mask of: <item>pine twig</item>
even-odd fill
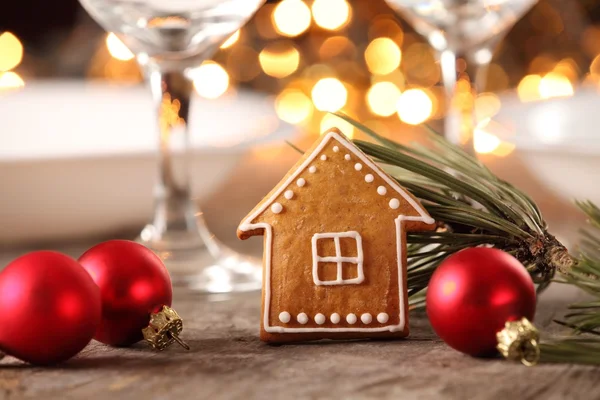
[[[585,301],[571,304],[563,320],[556,320],[555,322],[571,329],[572,336],[567,338],[552,340],[541,344],[542,361],[551,362],[558,362],[579,363],[600,365],[600,209],[590,201],[576,202],[580,209],[587,215],[589,228],[582,231],[581,253],[577,263],[569,272],[561,275],[557,281],[564,284],[574,285],[589,295],[590,299]]]
[[[439,264],[447,257],[467,247],[492,246],[512,254],[524,264],[541,291],[547,286],[557,271],[568,273],[574,264],[574,260],[563,245],[550,233],[538,207],[526,194],[495,175],[478,160],[448,142],[430,128],[425,134],[429,145],[404,145],[383,137],[367,127],[343,114],[335,114],[374,139],[377,143],[354,140],[355,144],[382,166],[401,185],[419,199],[432,217],[441,222],[436,232],[408,234],[408,287],[412,308],[424,307],[424,295],[429,279]]]

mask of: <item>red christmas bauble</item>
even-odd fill
[[[160,311],[163,305],[170,306],[172,299],[172,287],[169,274],[162,262],[153,252],[142,245],[134,242],[122,240],[111,240],[97,245],[91,248],[80,257],[79,262],[89,273],[100,289],[102,304],[102,319],[94,337],[97,341],[116,346],[125,346],[130,345],[142,339],[142,329],[148,326],[151,313]]]
[[[536,304],[536,295],[533,281],[522,264],[509,254],[494,248],[469,248],[452,255],[442,262],[433,275],[428,285],[426,301],[427,314],[434,330],[448,345],[457,350],[475,356],[487,356],[495,353],[497,344],[496,333],[504,328],[505,322],[517,320],[523,317],[533,321]]]
[[[90,277],[77,261],[60,253],[49,251],[37,251],[22,256],[11,262],[0,274],[0,349],[5,352],[29,363],[41,365],[55,364],[71,358],[84,348],[91,340],[100,322],[101,312],[100,292]]]

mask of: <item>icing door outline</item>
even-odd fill
[[[313,278],[314,285],[334,285],[359,284],[364,281],[363,258],[362,239],[359,233],[355,231],[347,231],[349,232],[327,233],[320,233],[314,234],[312,238]],[[329,240],[333,241],[335,248],[335,256],[322,256],[318,254],[318,240]],[[356,256],[349,257],[342,254],[340,238],[348,238],[353,239],[356,244]],[[320,268],[324,263],[331,263],[336,264],[336,279],[329,279],[325,280],[321,279]],[[356,265],[356,276],[345,279],[343,277],[344,263]]]

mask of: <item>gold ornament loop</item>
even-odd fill
[[[537,364],[540,358],[539,339],[539,332],[533,324],[526,317],[518,321],[509,321],[505,323],[504,329],[497,333],[497,350],[507,359],[515,361],[519,361],[526,366],[533,366]]]

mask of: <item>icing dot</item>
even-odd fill
[[[337,153],[339,151],[339,147],[338,146],[334,146],[333,149],[333,151]]]
[[[298,322],[303,325],[307,323],[308,322],[308,318],[307,314],[303,313],[299,313],[301,314],[298,314],[297,319]]]
[[[348,324],[355,324],[357,321],[357,316],[355,314],[351,313],[346,316],[346,320]]]
[[[367,174],[365,177],[365,181],[369,183],[372,182],[373,182],[374,178],[372,174]]]
[[[387,189],[383,186],[379,186],[377,189],[377,193],[380,195],[385,195],[387,193]]]
[[[309,169],[310,174],[311,173],[315,173],[317,169],[315,166],[311,166]]]
[[[321,155],[320,159],[324,161],[327,160],[327,156],[325,155]]]
[[[331,313],[330,319],[333,324],[338,324],[340,322],[341,318],[339,314],[337,313],[333,313],[332,315]]]
[[[326,320],[326,318],[323,314],[319,313],[317,314],[316,314],[314,319],[317,324],[320,325],[324,324]]]
[[[400,204],[399,200],[395,198],[394,198],[389,201],[389,205],[392,209],[396,209],[399,208]]]
[[[361,321],[365,324],[370,324],[372,321],[372,317],[370,313],[365,313],[361,315]]]
[[[346,154],[344,158],[346,159],[344,160],[349,160],[347,161],[351,160],[351,158],[350,154]]]
[[[273,203],[271,207],[271,211],[276,214],[278,214],[283,210],[283,206],[279,203]]]
[[[289,323],[291,319],[291,314],[286,311],[279,313],[279,320],[283,323]]]
[[[387,313],[379,313],[377,316],[377,321],[382,324],[388,322],[389,318],[389,317]]]
[[[304,186],[306,182],[304,178],[299,178],[296,182],[297,186],[302,187]]]
[[[356,163],[354,167],[356,169],[354,170],[360,171],[362,168],[362,164],[358,163]]]
[[[284,197],[289,200],[290,199],[292,199],[294,195],[294,192],[292,190],[288,190],[284,193]]]

